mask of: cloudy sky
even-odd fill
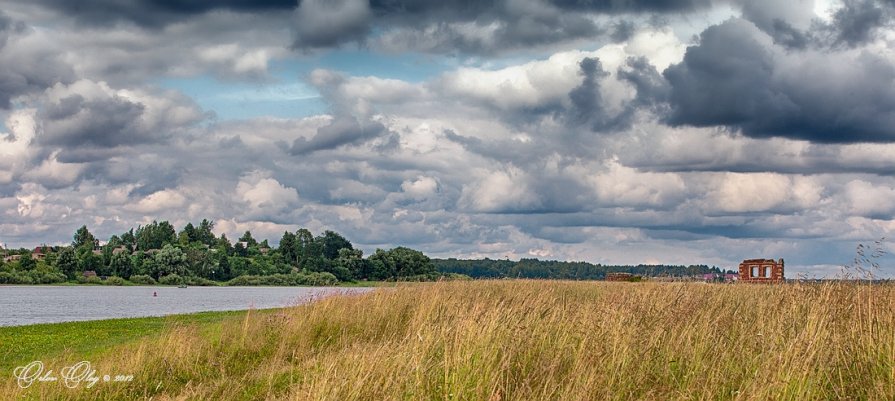
[[[0,0],[0,242],[15,247],[69,242],[75,229],[86,223],[101,239],[157,218],[179,226],[209,217],[231,238],[246,230],[276,242],[286,229],[337,230],[368,252],[378,247],[409,246],[439,257],[541,258],[609,263],[702,263],[731,267],[746,257],[786,258],[789,274],[830,275],[853,259],[856,244],[892,235],[895,217],[895,0],[245,0],[203,1],[171,0]]]

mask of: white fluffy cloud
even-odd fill
[[[541,202],[537,193],[533,192],[528,182],[529,178],[528,174],[515,166],[508,166],[504,169],[495,171],[479,170],[477,179],[471,184],[463,186],[460,204],[474,212],[512,212],[533,210],[541,207]]]
[[[7,118],[5,125],[9,128],[9,132],[0,133],[0,169],[0,184],[7,184],[12,182],[14,178],[24,170],[34,150],[30,146],[35,137],[36,125],[34,117],[36,110],[32,109],[22,109],[14,112]]]
[[[591,176],[587,178],[596,193],[597,197],[603,205],[614,206],[641,206],[664,207],[682,202],[686,197],[687,184],[679,174],[669,173],[639,172],[632,168],[621,165],[616,158],[605,161],[606,171]]]
[[[404,193],[415,199],[419,200],[428,198],[435,195],[439,190],[439,186],[437,180],[432,177],[419,176],[414,180],[406,180],[401,184],[401,188]]]
[[[710,208],[722,212],[730,212],[734,213],[771,211],[775,209],[782,209],[786,210],[811,208],[817,204],[820,199],[822,189],[810,178],[796,176],[792,177],[780,174],[768,173],[725,173],[716,178],[717,182],[712,186],[716,188],[709,196]]]
[[[134,203],[124,208],[147,215],[156,214],[160,212],[166,212],[170,210],[175,210],[184,207],[187,202],[187,198],[175,189],[165,189],[153,193],[138,200]]]
[[[247,207],[248,215],[262,218],[290,208],[298,202],[299,195],[296,189],[285,186],[275,179],[270,177],[268,172],[254,171],[241,177],[236,187],[235,196]]]
[[[869,182],[860,179],[850,181],[845,185],[844,192],[845,197],[852,212],[860,216],[891,216],[895,210],[895,188],[893,188],[892,183],[883,183],[875,185]]]

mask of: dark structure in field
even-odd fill
[[[748,283],[779,283],[784,281],[784,260],[780,259],[776,261],[772,259],[746,259],[739,266],[739,282]]]
[[[630,273],[620,272],[613,273],[606,273],[605,280],[608,281],[614,281],[625,282],[634,280],[635,276]]]

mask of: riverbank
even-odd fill
[[[266,313],[247,313],[206,326],[190,323],[167,325],[154,335],[127,341],[87,356],[74,353],[43,361],[50,367],[62,367],[87,359],[98,373],[133,375],[133,381],[100,383],[91,388],[64,389],[60,383],[37,383],[23,391],[13,379],[0,383],[0,393],[34,398],[107,399],[282,399],[337,400],[386,399],[476,400],[681,399],[893,399],[895,391],[895,286],[846,283],[815,285],[723,285],[680,283],[622,283],[501,280],[423,284],[347,297],[336,297]]]
[[[129,318],[73,322],[35,324],[22,326],[0,327],[0,377],[10,378],[13,368],[35,360],[65,359],[66,353],[72,359],[82,358],[89,359],[102,354],[113,347],[134,343],[159,334],[176,326],[191,325],[201,332],[217,332],[225,321],[244,317],[247,311],[223,311],[219,312],[205,312],[157,317]],[[269,313],[270,309],[256,312],[261,313]]]

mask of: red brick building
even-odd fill
[[[745,283],[778,283],[784,281],[784,260],[780,259],[776,261],[772,259],[746,259],[739,266],[739,276],[738,281]]]

